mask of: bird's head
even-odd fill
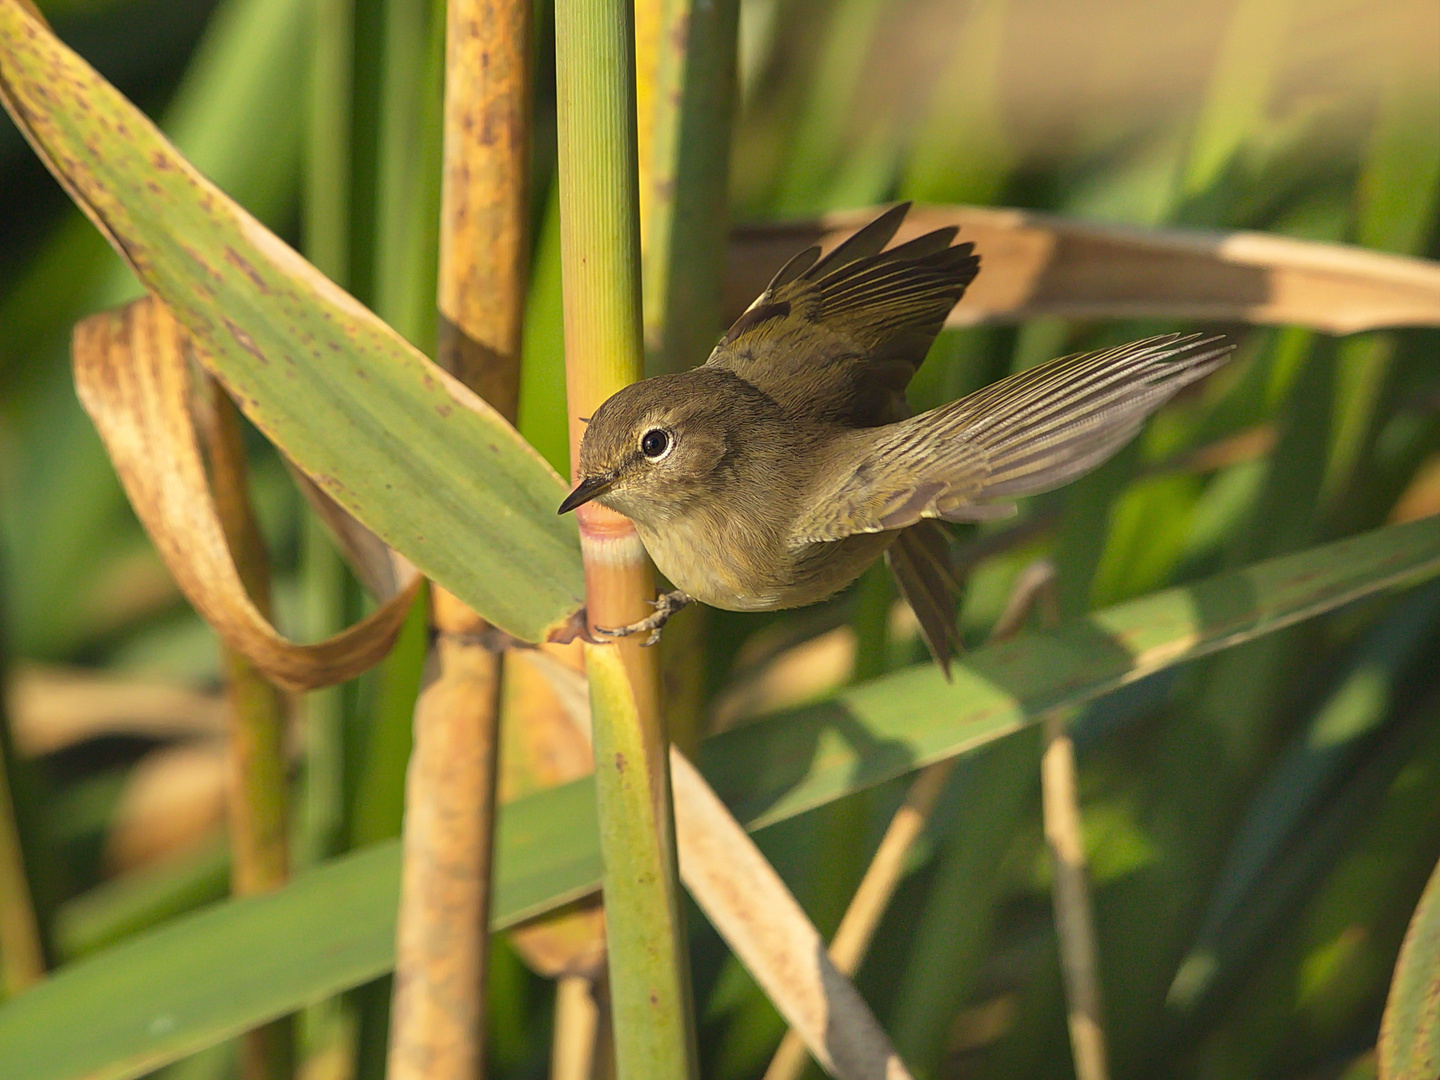
[[[605,401],[590,419],[581,445],[578,484],[558,508],[562,514],[594,500],[643,524],[659,526],[667,519],[680,514],[697,498],[715,498],[758,425],[763,430],[774,404],[748,383],[725,371],[703,367],[677,374],[660,376],[631,384]]]

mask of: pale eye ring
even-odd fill
[[[643,455],[651,461],[659,461],[665,458],[673,448],[674,440],[670,433],[662,428],[652,428],[644,433],[640,441],[640,448]]]

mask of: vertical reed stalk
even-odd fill
[[[1066,727],[1074,712],[1067,710],[1051,710],[1042,719],[1044,746],[1041,762],[1042,815],[1053,878],[1052,896],[1067,1005],[1067,1016],[1074,1066],[1078,1080],[1107,1080],[1109,1074],[1103,1021],[1096,938],[1088,886],[1078,794],[1074,745]],[[1019,631],[1032,609],[1039,608],[1042,625],[1052,629],[1060,620],[1056,570],[1051,562],[1043,560],[1030,565],[1019,578],[995,629],[995,637],[1008,637]]]
[[[300,703],[304,766],[297,810],[301,819],[296,833],[295,864],[302,872],[341,852],[345,826],[344,739],[345,687],[337,685],[309,691]],[[310,640],[321,640],[339,631],[345,625],[344,608],[346,578],[344,564],[319,516],[308,511],[302,520],[301,561],[305,629]],[[352,1008],[338,995],[312,1004],[299,1015],[298,1034],[299,1074],[304,1078],[353,1075],[355,1015]]]
[[[303,234],[306,257],[327,276],[343,286],[348,284],[350,252],[349,238],[351,159],[350,134],[353,109],[353,43],[354,21],[353,0],[312,0],[312,44],[308,106],[303,217]]]
[[[651,0],[644,6],[660,8],[660,29],[654,67],[654,89],[648,96],[652,111],[648,146],[642,144],[641,199],[645,343],[652,373],[682,370],[704,361],[720,332],[722,293],[728,226],[727,193],[736,69],[739,5],[737,0]]]
[[[288,878],[288,783],[285,750],[285,724],[288,703],[283,693],[264,678],[240,653],[225,648],[223,658],[231,715],[227,799],[232,861],[232,891],[237,895],[250,895],[278,889]],[[206,445],[216,506],[238,573],[258,611],[268,620],[272,617],[268,559],[248,495],[243,444],[238,412],[219,384],[206,379],[210,399],[201,428]],[[248,1080],[283,1080],[293,1074],[294,1025],[287,1016],[248,1033],[242,1043],[242,1075]]]
[[[487,957],[498,758],[502,637],[456,598],[437,587],[430,615],[437,634],[414,715],[414,747],[407,776],[403,872],[389,1066],[390,1080],[468,1080],[483,1074],[484,989]],[[513,422],[518,402],[520,336],[527,260],[530,4],[524,0],[452,0],[447,9],[443,165],[440,224],[438,361]]]
[[[302,233],[306,258],[332,280],[348,288],[351,275],[350,199],[354,66],[354,0],[312,0],[307,129],[305,141]],[[343,741],[345,690],[338,685],[306,693],[302,707],[305,764],[296,855],[297,866],[315,865],[340,851],[345,824],[344,745]],[[301,561],[306,629],[311,640],[323,639],[343,628],[346,575],[342,561],[319,517],[307,512],[303,520]],[[301,1014],[299,1026],[300,1070],[303,1076],[353,1074],[355,1015],[349,1004],[338,997],[315,1003]]]
[[[655,656],[631,639],[586,648],[590,685],[617,1065],[621,1080],[657,1080],[694,1075],[693,1039],[667,755],[668,742],[659,713]],[[642,376],[635,101],[631,7],[625,0],[561,0],[556,6],[558,136],[568,405],[573,465],[583,431],[582,421],[611,394]],[[645,617],[653,584],[650,566],[631,522],[594,503],[578,510],[590,625],[621,626]]]
[[[1073,710],[1051,710],[1043,720],[1045,746],[1041,766],[1044,831],[1053,873],[1053,902],[1067,1002],[1067,1020],[1077,1080],[1108,1080],[1109,1075],[1098,969],[1098,954],[1089,893],[1076,779],[1074,745],[1066,727]]]
[[[444,0],[384,0],[382,80],[379,116],[380,148],[376,179],[375,258],[375,309],[385,321],[427,353],[434,347],[437,250],[435,222],[439,216],[440,187],[433,167],[442,157],[441,87],[444,67]]]

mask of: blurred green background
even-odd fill
[[[739,222],[804,216],[898,199],[1027,207],[1106,223],[1263,231],[1433,258],[1440,254],[1440,9],[1430,0],[1204,0],[1184,5],[1125,0],[747,0],[741,5],[739,106],[731,171],[732,216]],[[1393,959],[1419,891],[1440,853],[1440,589],[1345,609],[1114,694],[1078,718],[1077,738],[1115,1076],[1366,1077]],[[79,957],[224,894],[222,702],[214,637],[182,601],[134,518],[72,389],[66,346],[74,320],[139,290],[6,121],[0,121],[0,590],[6,753],[30,882],[51,963]],[[201,170],[424,349],[432,347],[442,2],[356,0],[337,32],[333,4],[298,0],[52,0],[40,4],[60,35],[154,117]],[[1026,507],[1023,533],[974,565],[962,620],[969,640],[982,641],[1019,569],[1044,554],[1057,563],[1067,615],[1440,508],[1440,331],[1404,330],[1335,339],[1297,329],[1218,328],[1240,337],[1241,362],[1158,417],[1135,445],[1091,477]],[[857,981],[908,1060],[926,1077],[1063,1077],[1071,1074],[1039,816],[1034,746],[1021,740],[964,760]],[[296,718],[333,736],[296,749],[297,864],[398,835],[401,784],[424,635],[415,624],[381,670],[301,702]],[[772,617],[710,613],[702,691],[717,726],[924,658],[881,574],[827,605]],[[537,7],[534,268],[520,427],[565,472],[550,13]],[[365,604],[263,441],[253,437],[255,495],[277,569],[278,622],[291,635],[314,639],[361,613]],[[763,847],[824,932],[835,926],[904,784],[857,795],[761,833]],[[916,406],[934,405],[1043,358],[1189,324],[1039,322],[945,332],[913,389]],[[704,1076],[733,1080],[761,1075],[783,1025],[698,913],[691,912]],[[539,1077],[547,1072],[551,993],[497,941],[490,1020],[493,1075]],[[383,1067],[384,983],[350,994],[340,1055],[309,1055],[311,1076],[378,1076]],[[231,1076],[235,1054],[224,1046],[165,1070],[176,1078]],[[351,142],[338,159],[316,134],[348,107]],[[1199,447],[1210,455],[1202,469],[1166,467]]]

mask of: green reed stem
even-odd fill
[[[668,768],[668,739],[660,718],[655,659],[632,642],[586,648],[590,682],[617,1067],[620,1080],[664,1080],[695,1075],[694,1048]],[[643,375],[632,8],[622,0],[561,0],[556,6],[556,40],[559,172],[568,399],[573,463],[583,430],[580,420],[613,393]],[[652,573],[631,524],[599,506],[586,506],[579,515],[586,564],[589,618],[600,625],[622,625],[643,616]]]
[[[648,190],[642,191],[644,326],[651,373],[683,370],[704,361],[719,335],[728,220],[727,192],[736,77],[736,40],[739,12],[737,0],[660,0],[662,11],[654,90]]]

